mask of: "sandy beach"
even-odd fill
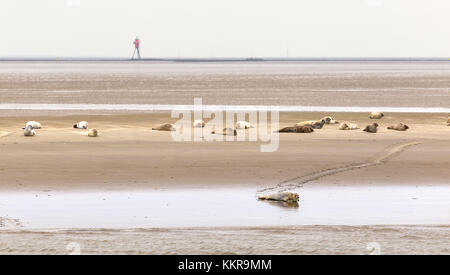
[[[448,113],[386,113],[375,135],[360,130],[340,131],[337,124],[327,125],[311,134],[281,133],[278,151],[268,153],[260,152],[260,141],[198,142],[174,142],[170,132],[154,131],[150,128],[162,123],[175,123],[169,112],[124,111],[0,110],[0,252],[13,254],[32,253],[67,253],[66,244],[78,241],[86,254],[108,253],[199,254],[209,253],[268,254],[368,254],[367,244],[377,242],[388,254],[448,254],[450,213],[446,197],[449,190],[450,128],[446,123]],[[16,71],[11,81],[4,71],[0,75],[1,103],[78,103],[139,103],[158,104],[164,101],[147,90],[139,92],[136,88],[128,94],[114,89],[116,80],[136,72],[116,70],[118,77],[99,73],[95,82],[73,82],[66,92],[72,96],[60,96],[62,87],[55,87],[55,80],[64,69],[51,67],[36,75]],[[272,70],[280,70],[276,65],[266,71],[252,71],[268,81],[250,83],[232,73],[208,68],[223,79],[218,82],[209,74],[187,74],[183,66],[177,74],[144,71],[140,77],[155,84],[147,75],[168,81],[160,88],[176,98],[179,93],[191,99],[195,92],[170,91],[179,82],[195,80],[215,91],[204,95],[204,103],[219,104],[237,104],[234,97],[222,97],[222,87],[207,83],[228,83],[261,89],[274,86],[270,79],[291,84],[292,78],[307,73],[308,65],[298,74],[283,71],[280,78]],[[376,101],[369,91],[354,102],[353,106],[424,107],[448,107],[448,73],[445,63],[443,72],[436,73],[431,69],[421,75],[426,83],[442,76],[436,97],[424,103],[419,92],[407,102],[392,103],[389,91],[381,92]],[[280,112],[279,127],[291,126],[299,121],[314,120],[330,115],[339,121],[351,121],[363,127],[374,122],[366,112]],[[300,193],[300,207],[293,211],[257,202],[255,197],[262,192],[293,191]],[[258,99],[258,104],[283,104],[297,96],[294,91],[272,99],[268,94]],[[319,72],[331,82],[324,82],[323,86],[334,87],[333,79],[354,74],[332,66],[339,76],[330,76],[329,65]],[[24,137],[21,128],[29,120],[41,121],[42,126],[34,137]],[[96,138],[88,138],[86,130],[72,128],[73,123],[83,120],[89,121],[89,128],[97,128],[101,134]],[[391,89],[409,82],[417,72],[406,71],[395,75]],[[359,83],[373,83],[360,77],[376,78],[385,71],[370,65],[366,76],[356,75]],[[315,105],[350,106],[347,101],[328,99],[335,91],[324,91],[326,100]],[[163,208],[178,204],[195,212],[187,219],[175,216],[179,208]],[[385,128],[399,122],[407,124],[410,128],[407,132],[392,131]],[[65,86],[79,77],[75,72],[66,76]],[[139,240],[148,240],[138,247],[124,247],[128,243],[135,243]],[[242,104],[250,104],[251,93],[244,93]],[[104,91],[95,93],[99,81],[105,84]],[[353,93],[350,82],[343,82],[347,93]],[[163,102],[173,104],[193,104],[184,100]],[[154,204],[146,203],[145,194],[152,198]],[[310,76],[315,87],[319,87],[315,76]],[[274,241],[280,244],[276,248],[266,244]],[[228,213],[242,211],[243,215],[233,216]],[[342,209],[341,213],[332,214],[333,208]],[[84,96],[79,97],[79,88],[83,88]],[[238,207],[250,207],[248,213]],[[223,215],[223,219],[211,219],[217,215]],[[235,197],[235,208],[229,208]],[[77,66],[69,66],[67,70],[72,71]],[[121,79],[126,83],[134,82],[129,79]],[[27,202],[34,207],[22,207]],[[359,207],[367,212],[355,212]],[[394,68],[401,71],[407,67]]]

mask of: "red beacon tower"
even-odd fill
[[[136,53],[137,55],[137,59],[141,59],[140,50],[140,39],[137,37],[136,37],[133,43],[135,47],[134,54],[133,52],[132,60],[136,59],[135,58]]]

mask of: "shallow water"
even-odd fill
[[[0,62],[0,102],[4,104],[104,104],[122,109],[121,105],[134,104],[133,108],[140,104],[149,104],[142,108],[157,108],[162,105],[192,104],[194,97],[203,97],[203,103],[211,105],[228,105],[293,106],[299,111],[296,106],[329,106],[334,108],[322,111],[338,111],[332,106],[337,106],[347,110],[346,106],[377,107],[412,107],[435,108],[448,108],[450,100],[450,61],[432,62],[378,61],[344,62],[340,61],[278,62],[219,62],[209,63],[187,62],[180,63],[148,62]]]
[[[318,225],[357,225],[440,224],[445,225],[450,224],[450,186],[360,186],[318,186],[310,185],[297,190],[301,197],[298,208],[284,206],[280,204],[256,200],[255,190],[238,188],[232,189],[156,190],[95,192],[54,192],[28,193],[0,193],[0,216],[18,219],[24,228],[129,228],[251,226]]]

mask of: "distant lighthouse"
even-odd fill
[[[141,59],[140,50],[140,39],[137,37],[136,37],[133,43],[135,48],[131,59],[134,60],[135,58],[135,54],[137,57],[137,59]]]

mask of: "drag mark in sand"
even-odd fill
[[[378,165],[387,163],[391,159],[396,156],[400,154],[408,148],[415,145],[422,144],[416,141],[396,145],[389,147],[383,152],[381,154],[377,155],[365,162],[347,165],[342,167],[321,170],[302,176],[297,177],[283,181],[278,184],[274,187],[265,188],[257,191],[257,196],[261,195],[267,192],[283,192],[302,187],[306,183],[317,180],[324,177],[356,169],[364,168]]]
[[[9,136],[9,135],[13,134],[13,132],[1,131],[0,132],[0,138]]]

